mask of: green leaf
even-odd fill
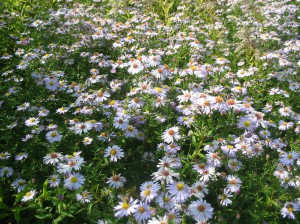
[[[47,193],[48,181],[49,180],[46,180],[43,185],[43,192],[42,196],[45,197],[46,197]]]
[[[18,224],[20,221],[20,211],[19,207],[15,207],[13,210],[14,214],[14,217]]]
[[[65,215],[61,215],[53,221],[53,224],[57,224],[61,222],[66,216]]]
[[[0,199],[0,208],[7,210],[11,210],[6,204],[1,201],[3,201],[1,197]]]

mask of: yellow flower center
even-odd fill
[[[121,206],[122,208],[123,209],[128,209],[130,206],[131,205],[125,202],[124,203],[123,202]]]
[[[70,180],[72,183],[76,183],[78,181],[77,177],[74,176],[70,178]]]
[[[114,155],[118,152],[114,149],[111,149],[110,154],[112,155]]]
[[[145,196],[149,196],[151,192],[150,189],[146,189],[144,192],[144,194]]]
[[[178,183],[177,185],[177,189],[180,191],[182,191],[184,189],[184,185],[182,183]]]
[[[245,121],[244,124],[245,127],[249,127],[251,123],[250,121]]]

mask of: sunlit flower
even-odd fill
[[[123,201],[119,202],[119,205],[115,206],[114,209],[115,213],[115,217],[120,218],[126,216],[128,216],[136,212],[138,205],[137,206],[138,201],[133,199],[134,198],[130,198],[130,200],[124,199]]]
[[[151,217],[151,212],[150,207],[149,205],[144,203],[141,203],[137,205],[136,212],[135,210],[133,217],[134,215],[135,220],[139,223],[143,223],[148,219]]]
[[[115,145],[112,145],[114,146],[109,146],[109,147],[105,149],[104,157],[110,157],[110,161],[113,162],[117,162],[117,160],[125,156],[124,155],[123,148],[122,150],[119,146]]]
[[[109,188],[110,187],[117,189],[123,187],[125,182],[126,182],[126,179],[122,176],[120,175],[122,174],[116,175],[116,174],[111,177],[107,179],[109,180],[107,182],[105,182],[109,184]]]
[[[28,192],[27,192],[23,197],[21,201],[25,202],[33,199],[34,197],[37,193],[37,191],[36,190],[32,190]]]
[[[52,153],[46,155],[43,159],[44,163],[47,164],[55,165],[63,159],[63,157],[61,153],[52,152]]]
[[[237,177],[232,175],[229,175],[227,178],[227,188],[230,192],[235,193],[239,191],[241,186],[242,181]]]
[[[213,209],[209,203],[202,199],[198,199],[200,200],[194,201],[189,205],[188,210],[188,215],[192,216],[196,221],[201,222],[206,221],[211,218],[212,218],[213,213]]]
[[[75,190],[79,189],[83,185],[85,181],[85,177],[82,175],[78,173],[73,173],[69,174],[69,177],[65,179],[64,183],[64,187],[70,190]]]
[[[171,184],[168,184],[166,188],[167,188],[168,192],[172,195],[172,199],[176,201],[178,203],[180,203],[184,202],[191,196],[190,193],[189,187],[182,182],[181,181],[177,182],[173,181],[175,182]]]
[[[29,119],[25,121],[25,125],[28,126],[34,126],[38,124],[40,122],[38,118],[32,117],[30,118]]]
[[[181,139],[181,135],[179,133],[179,128],[175,126],[173,127],[168,129],[164,132],[162,137],[165,142],[168,143],[173,143],[173,142],[178,140]]]
[[[54,130],[55,131],[51,131],[46,134],[46,138],[50,143],[60,141],[62,137],[62,136],[58,131]]]

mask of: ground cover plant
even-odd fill
[[[0,223],[151,223],[298,223],[300,219],[300,106],[299,102],[300,78],[299,1],[285,0],[149,0],[97,0],[25,1],[5,0],[0,3],[0,121]]]

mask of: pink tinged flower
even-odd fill
[[[67,179],[65,179],[64,183],[64,187],[70,190],[75,190],[79,189],[83,185],[85,181],[85,177],[82,175],[78,173],[71,173]]]
[[[134,60],[134,61],[130,63],[130,68],[129,66],[128,72],[131,74],[136,74],[142,71],[144,68],[143,64],[138,60]]]
[[[104,157],[110,157],[110,161],[113,162],[117,162],[117,160],[125,156],[124,155],[123,148],[122,150],[119,146],[115,145],[112,145],[114,146],[109,146],[109,147],[105,149]]]
[[[139,202],[137,200],[133,200],[133,198],[130,198],[130,200],[125,200],[121,202],[119,202],[119,205],[115,206],[114,209],[115,213],[115,217],[120,218],[125,217],[123,216],[128,216],[136,212],[138,205],[135,205]]]
[[[108,178],[108,180],[109,181],[105,182],[109,184],[109,188],[110,187],[117,189],[123,187],[125,182],[126,182],[126,180],[123,176],[122,177],[120,173],[119,175],[114,174],[112,177]]]
[[[273,175],[274,173],[274,177],[275,176],[281,180],[283,180],[287,178],[288,178],[289,174],[284,168],[279,166],[280,167],[277,167],[276,171],[274,171]]]
[[[179,173],[175,173],[173,170],[166,167],[163,167],[158,170],[158,171],[153,173],[152,175],[155,176],[152,178],[156,181],[160,181],[164,183],[169,184],[174,182],[174,178],[179,179]]]
[[[174,183],[167,185],[167,189],[170,194],[172,195],[172,199],[177,203],[181,203],[184,202],[191,196],[190,191],[188,186],[187,186],[182,182],[174,182]]]
[[[204,222],[211,218],[212,218],[213,213],[213,209],[210,204],[203,200],[204,199],[200,199],[196,201],[194,201],[189,205],[187,214],[193,217],[194,219],[195,220],[199,222]]]
[[[173,142],[178,140],[181,139],[181,135],[179,133],[179,128],[175,126],[173,127],[168,129],[164,132],[162,137],[165,142],[168,143],[173,143]]]
[[[232,175],[229,175],[227,178],[227,188],[230,192],[235,193],[239,191],[241,186],[242,181],[239,178]]]
[[[207,184],[205,182],[201,181],[198,181],[194,183],[191,188],[191,194],[192,194],[198,198],[204,198],[208,193]]]
[[[53,153],[47,154],[43,159],[44,163],[47,164],[55,165],[63,159],[63,158],[62,154],[54,152]]]

